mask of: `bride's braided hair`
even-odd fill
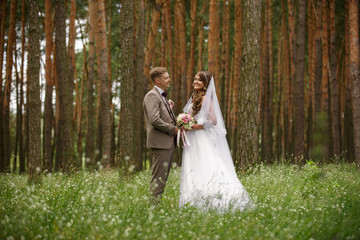
[[[202,103],[203,96],[205,96],[207,88],[211,79],[212,75],[210,72],[206,71],[201,71],[196,74],[197,75],[198,75],[200,79],[200,81],[204,83],[204,88],[199,91],[194,91],[192,95],[192,101],[193,105],[192,110],[193,110],[192,115],[194,116],[200,111]]]

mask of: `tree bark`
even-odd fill
[[[52,29],[52,19],[51,0],[45,0],[45,33],[46,45],[45,52],[46,58],[45,69],[46,87],[45,96],[44,119],[44,128],[43,147],[44,169],[51,173],[52,169],[52,143],[51,145],[52,139],[52,130],[53,108],[52,104],[53,90],[52,67],[52,61],[51,57],[53,46],[52,47],[53,42]]]
[[[4,172],[5,168],[4,149],[4,134],[3,115],[3,93],[2,89],[3,83],[3,79],[2,75],[3,71],[4,49],[4,39],[5,34],[6,14],[6,0],[1,0],[0,7],[1,17],[0,22],[1,20],[0,33],[0,87],[0,113],[1,117],[0,118],[0,172]]]
[[[170,65],[170,69],[167,70],[170,71],[170,78],[176,77],[175,76],[175,63],[174,48],[173,35],[172,31],[171,10],[171,3],[170,1],[166,1],[164,5],[164,17],[166,21],[166,27],[167,43],[169,58]],[[174,86],[171,89],[171,95],[174,99],[175,94],[176,95]],[[145,82],[148,81],[148,71],[147,74],[144,74],[144,80],[141,82]]]
[[[88,62],[87,97],[87,123],[86,130],[87,134],[86,135],[86,151],[85,149],[86,165],[88,167],[94,167],[95,165],[94,150],[95,146],[94,141],[95,140],[94,136],[95,126],[94,92],[94,79],[95,75],[94,64],[94,45],[95,45],[94,41],[96,16],[95,14],[96,2],[91,0],[88,1],[89,11],[89,47]]]
[[[186,94],[188,89],[187,86],[188,85],[187,72],[186,41],[185,15],[185,11],[184,0],[177,0],[176,3],[175,10],[175,14],[179,33],[178,38],[179,42],[178,46],[180,50],[179,55],[179,67],[180,73],[181,91],[179,92],[182,100],[177,103],[181,106],[185,105],[184,104],[188,99],[188,95]]]
[[[7,50],[6,57],[7,55],[6,62],[6,80],[4,94],[3,93],[4,99],[3,119],[4,133],[3,143],[4,147],[4,172],[10,172],[10,159],[11,155],[10,124],[10,101],[12,78],[13,56],[13,50],[15,43],[16,39],[15,32],[15,21],[17,5],[17,0],[11,1],[10,18],[10,22],[8,36],[8,41]]]
[[[75,22],[76,16],[76,0],[71,0],[70,5],[70,13],[69,32],[68,55],[69,57],[69,74],[71,81],[71,88],[73,91],[76,78],[76,70],[75,61],[76,59],[75,54],[75,50],[76,30]],[[73,109],[76,111],[77,108]]]
[[[108,73],[108,59],[107,44],[105,12],[104,4],[104,0],[97,0],[97,20],[95,26],[95,31],[96,47],[98,59],[99,73],[99,82],[100,80],[99,93],[100,102],[99,117],[100,115],[102,120],[98,119],[101,125],[101,137],[102,141],[101,148],[101,160],[103,167],[107,168],[110,167],[111,147],[111,113],[109,84]]]
[[[144,0],[139,0],[139,14],[138,25],[136,55],[136,79],[137,83],[135,84],[134,93],[135,114],[136,114],[135,118],[138,119],[135,122],[136,125],[134,129],[135,144],[136,148],[134,157],[134,161],[135,171],[139,171],[143,169],[142,163],[143,157],[143,153],[144,149],[143,142],[145,136],[144,125],[144,118],[143,114],[142,105],[146,90],[143,86],[147,86],[147,78],[146,81],[143,75],[144,59],[145,20],[145,11]],[[167,34],[168,38],[168,45],[169,43],[169,34]],[[166,12],[164,16],[166,19]],[[168,28],[167,23],[166,26]]]
[[[305,153],[304,140],[305,119],[304,106],[304,82],[305,60],[305,27],[306,21],[305,17],[306,13],[306,4],[305,0],[299,0],[299,16],[297,32],[296,49],[296,64],[295,95],[296,93],[295,100],[295,160],[296,164],[301,164],[303,163],[302,159]]]
[[[39,81],[40,59],[40,39],[38,15],[38,9],[37,0],[29,0],[29,43],[31,43],[29,46],[28,78],[29,90],[28,115],[29,121],[29,142],[28,165],[29,182],[37,182],[41,181],[41,118],[41,112],[40,89]]]
[[[340,118],[339,107],[340,109],[339,98],[338,83],[336,75],[337,64],[336,61],[337,56],[336,55],[336,37],[335,26],[336,28],[335,19],[335,0],[330,0],[330,90],[331,98],[330,96],[331,121],[332,127],[331,125],[332,131],[332,143],[333,153],[335,157],[339,157],[340,153]]]
[[[219,4],[217,0],[210,0],[209,15],[209,21],[208,44],[208,70],[213,73],[216,88],[217,96],[220,97],[219,85],[220,79],[220,69],[218,68],[220,60],[219,61],[220,53],[220,27],[219,14],[218,10],[219,8]]]
[[[186,95],[187,99],[189,97],[192,91],[192,86],[191,81],[194,77],[195,65],[195,54],[196,46],[197,22],[196,20],[197,16],[197,0],[196,0],[191,1],[190,9],[191,7],[190,16],[190,22],[191,26],[190,33],[190,53],[187,70],[187,74],[186,81],[188,81]]]
[[[360,62],[359,59],[359,0],[350,0],[349,11],[350,27],[349,32],[350,30],[350,72],[352,88],[352,101],[353,115],[355,152],[355,158],[357,166],[360,167],[360,79],[359,72],[360,74],[359,67]]]
[[[259,80],[260,58],[260,35],[261,13],[261,0],[243,0],[243,22],[242,26],[243,32],[240,79],[239,99],[238,123],[235,160],[238,164],[238,167],[244,167],[250,164],[258,161],[258,107],[259,103],[258,96]]]
[[[226,103],[228,102],[229,92],[230,72],[229,39],[230,34],[229,30],[230,20],[230,2],[226,0],[224,0],[223,3],[223,24],[222,41],[221,64],[221,86],[217,86],[222,88],[221,89],[221,97],[220,95],[221,102],[220,104],[225,114],[227,108]]]
[[[21,21],[22,21],[21,36],[21,43],[22,47],[21,56],[21,60],[20,81],[20,103],[21,109],[24,105],[24,93],[23,89],[24,81],[24,69],[25,49],[25,15],[26,17],[25,8],[25,0],[22,0],[22,11],[21,9],[22,14]],[[19,122],[20,126],[19,141],[19,173],[25,173],[25,154],[23,134],[24,125],[23,116],[23,112],[21,111],[20,119]]]
[[[237,91],[239,88],[239,83],[241,80],[241,73],[242,65],[241,67],[242,41],[243,40],[242,33],[242,29],[243,31],[242,24],[243,24],[242,19],[243,10],[242,7],[242,0],[235,0],[235,25],[234,42],[235,46],[234,61],[234,75],[232,85],[232,102],[233,104],[230,115],[231,133],[236,129],[238,121],[237,122],[238,101],[239,91]],[[233,134],[233,137],[237,137],[237,135]],[[235,140],[232,141],[235,142]]]
[[[144,66],[144,70],[143,75],[148,79],[149,79],[149,75],[151,63],[154,56],[155,50],[155,41],[158,30],[158,27],[159,23],[162,4],[164,0],[156,0],[156,4],[152,15],[151,26],[151,27],[148,34],[147,40],[147,44],[145,52]],[[149,82],[149,86],[153,85],[152,84],[151,79]]]
[[[316,0],[308,0],[308,16],[307,20],[308,30],[308,54],[309,58],[308,65],[309,87],[308,98],[308,117],[307,122],[308,124],[306,134],[306,140],[307,144],[306,151],[306,158],[311,158],[311,153],[313,145],[314,118],[315,114],[315,85],[316,77],[315,79],[316,55],[316,25],[314,25],[314,21],[316,23]]]
[[[57,146],[56,153],[59,164],[64,172],[69,173],[76,169],[75,157],[72,134],[73,134],[72,120],[73,106],[73,100],[72,77],[70,77],[69,72],[68,58],[66,46],[66,22],[65,24],[66,14],[64,1],[58,0],[55,3],[55,14],[54,18],[55,26],[55,44],[56,72],[58,84],[59,104],[59,111],[58,134]]]
[[[134,5],[132,0],[125,0],[122,5],[121,18],[121,33],[122,37],[121,42],[121,48],[122,52],[120,57],[121,71],[121,117],[119,126],[120,128],[120,161],[124,162],[123,166],[129,167],[128,171],[132,171],[141,164],[141,159],[135,159],[135,150],[134,125],[135,127],[134,120],[135,120],[133,111],[134,107],[134,89],[133,84],[134,66],[133,45],[134,47],[133,38],[133,11]]]

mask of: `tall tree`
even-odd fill
[[[289,27],[289,53],[290,51],[289,57],[290,70],[289,89],[288,88],[289,94],[289,101],[288,114],[287,125],[288,137],[287,146],[288,144],[287,153],[291,155],[294,151],[293,146],[294,146],[293,141],[294,141],[293,130],[293,122],[294,116],[293,118],[294,110],[294,96],[293,98],[294,93],[295,71],[295,56],[296,52],[295,39],[296,38],[295,34],[295,19],[294,0],[288,0],[288,18],[289,24],[288,29]]]
[[[136,118],[134,129],[135,145],[137,149],[134,156],[134,160],[135,171],[142,170],[142,164],[144,147],[143,140],[145,136],[144,125],[144,119],[142,107],[142,104],[147,87],[147,78],[144,82],[143,70],[144,62],[144,58],[145,20],[145,11],[144,0],[139,0],[139,13],[138,26],[136,48],[136,83],[134,87],[134,98],[135,120]]]
[[[195,65],[195,58],[196,40],[197,28],[196,23],[199,21],[196,21],[197,9],[197,0],[192,0],[191,3],[190,8],[191,6],[190,15],[190,21],[191,25],[190,30],[191,31],[190,36],[190,53],[187,70],[187,75],[186,80],[188,81],[186,95],[187,97],[190,96],[191,90],[191,86],[190,82],[192,78],[193,80],[194,75]]]
[[[350,69],[352,88],[352,101],[353,115],[355,147],[355,159],[358,166],[360,167],[360,78],[359,63],[360,65],[359,56],[359,0],[350,0],[349,4],[350,34]]]
[[[175,12],[176,20],[177,24],[176,24],[178,32],[178,49],[180,49],[179,54],[179,62],[178,62],[180,77],[181,85],[180,90],[181,88],[180,94],[181,92],[181,99],[182,100],[177,103],[181,106],[187,101],[188,97],[186,93],[188,88],[187,87],[188,83],[187,74],[187,67],[186,46],[186,38],[185,17],[185,11],[184,0],[176,0]]]
[[[56,70],[57,80],[58,84],[59,106],[58,139],[57,138],[56,158],[64,172],[71,172],[76,166],[75,161],[75,157],[72,134],[73,132],[72,122],[73,104],[72,79],[69,74],[69,66],[66,45],[66,14],[64,2],[60,0],[55,0],[55,13],[54,17],[55,29],[55,48]]]
[[[247,17],[243,18],[242,28],[243,30],[242,39],[242,47],[240,80],[235,78],[235,80],[239,81],[238,114],[238,123],[235,159],[239,167],[247,166],[250,164],[258,161],[258,131],[257,127],[258,117],[258,108],[259,102],[258,98],[260,59],[260,45],[259,47],[260,37],[261,11],[261,0],[243,0],[243,13],[246,13]]]
[[[330,0],[330,72],[330,93],[331,95],[330,100],[331,117],[332,141],[332,145],[333,153],[336,157],[340,155],[340,117],[339,110],[340,106],[339,102],[338,83],[336,76],[336,71],[337,65],[336,61],[337,57],[336,52],[336,34],[335,27],[336,29],[335,18],[335,0]]]
[[[234,56],[234,75],[233,80],[231,85],[232,93],[232,105],[231,112],[229,116],[231,128],[231,132],[235,131],[237,124],[236,116],[238,108],[238,97],[239,91],[236,90],[239,89],[239,84],[241,77],[240,72],[241,74],[241,65],[242,43],[242,12],[243,14],[242,7],[242,0],[235,0],[235,22],[234,26],[235,30],[234,37],[234,47],[235,51]],[[232,138],[237,137],[234,133]],[[236,142],[232,140],[233,144]]]
[[[107,45],[106,24],[104,0],[97,0],[97,20],[95,26],[95,35],[97,55],[98,59],[99,75],[99,96],[100,100],[99,111],[99,116],[101,116],[101,136],[102,140],[101,153],[102,164],[105,168],[110,167],[111,147],[111,126],[110,95],[108,73],[108,56]]]
[[[296,164],[300,164],[302,156],[304,156],[305,152],[304,140],[305,119],[304,106],[304,82],[305,60],[305,27],[306,21],[305,17],[306,13],[306,0],[299,0],[299,15],[297,32],[296,45],[296,68],[295,91],[295,158]]]
[[[95,148],[94,141],[95,122],[94,95],[94,80],[95,76],[94,63],[95,27],[96,17],[95,13],[96,3],[95,1],[90,0],[88,1],[89,11],[89,45],[88,62],[87,97],[87,110],[86,143],[86,148],[85,152],[86,162],[86,166],[94,166],[94,146]]]
[[[44,120],[43,154],[44,162],[44,168],[51,173],[52,167],[52,132],[53,106],[52,105],[53,89],[52,70],[52,61],[51,57],[53,45],[52,19],[52,15],[51,0],[45,0],[45,37],[46,41],[45,54],[46,58],[45,69],[46,87],[45,94]]]
[[[172,31],[171,10],[171,2],[167,0],[164,4],[164,17],[166,21],[166,26],[167,44],[169,57],[170,67],[170,78],[175,77],[175,65],[174,46],[173,35]],[[175,88],[171,88],[171,95],[174,99],[175,92]],[[146,82],[148,79],[148,75],[149,71],[144,76]],[[141,19],[142,18],[139,18],[139,23]]]
[[[220,31],[219,8],[219,1],[215,0],[210,0],[209,11],[209,21],[208,44],[208,66],[209,64],[208,70],[213,73],[215,82],[215,85],[217,89],[217,96],[221,97],[220,96],[219,88],[220,74],[219,64],[220,52]]]
[[[224,0],[223,3],[223,25],[222,40],[221,61],[221,86],[217,86],[221,88],[221,97],[220,95],[221,103],[221,107],[225,112],[223,113],[226,113],[225,109],[227,109],[226,103],[228,98],[230,94],[226,94],[226,89],[229,89],[230,77],[230,62],[229,43],[230,31],[229,33],[230,17],[230,2],[226,0]]]
[[[352,98],[351,94],[352,90],[351,86],[352,84],[351,76],[350,53],[350,19],[349,14],[350,10],[349,8],[350,4],[350,0],[346,0],[345,7],[345,54],[344,61],[345,75],[344,73],[345,82],[344,86],[345,90],[345,99],[344,122],[344,134],[343,138],[344,138],[345,145],[344,149],[346,150],[346,158],[350,161],[355,161],[355,145],[353,119]]]
[[[158,32],[158,28],[160,17],[161,10],[164,0],[156,0],[155,7],[152,14],[151,22],[151,26],[148,34],[146,48],[145,52],[144,67],[144,73],[143,71],[144,76],[148,79],[150,70],[151,63],[155,53],[155,43],[156,36]],[[149,84],[151,84],[150,81]]]
[[[4,136],[3,140],[4,148],[4,170],[9,173],[10,169],[11,146],[10,141],[10,109],[12,76],[13,58],[13,50],[15,43],[16,38],[15,33],[16,18],[17,0],[11,1],[10,16],[10,22],[8,36],[8,41],[7,50],[6,57],[7,55],[6,66],[6,80],[4,94],[4,107],[3,111],[4,129]]]
[[[74,89],[74,85],[76,73],[75,58],[75,50],[76,30],[75,22],[76,16],[76,0],[71,0],[70,5],[70,13],[69,32],[69,41],[68,45],[69,69],[69,74],[71,81],[71,89]]]
[[[120,60],[121,64],[121,113],[120,126],[120,155],[121,159],[125,164],[129,159],[133,167],[132,168],[139,167],[139,159],[135,159],[134,122],[134,118],[133,107],[134,109],[133,86],[134,66],[133,43],[133,11],[134,5],[132,0],[125,0],[122,5],[121,14],[121,33],[122,37],[121,42],[121,56]],[[129,166],[126,163],[125,166]]]
[[[2,75],[3,71],[4,49],[5,23],[6,25],[6,0],[1,0],[0,4],[1,10],[0,8],[1,15],[0,22],[1,20],[0,29],[0,87],[0,116],[3,116],[3,93],[2,89],[3,83],[3,79]],[[3,117],[0,117],[0,172],[4,171],[5,164],[4,153],[4,134],[3,121]]]
[[[21,20],[22,24],[21,31],[21,57],[20,84],[20,104],[21,110],[24,104],[24,92],[23,88],[24,82],[24,73],[25,51],[25,15],[26,17],[25,8],[25,0],[22,0],[22,5],[21,16],[22,14]],[[19,163],[20,167],[19,172],[21,173],[25,173],[25,153],[23,135],[24,137],[23,130],[23,113],[22,110],[19,116],[19,122],[20,126],[19,133]]]
[[[39,81],[40,59],[40,38],[37,0],[29,0],[29,43],[31,43],[29,46],[28,76],[29,94],[28,110],[29,126],[29,142],[28,165],[29,182],[40,181],[41,173],[41,125],[41,112],[40,89]]]

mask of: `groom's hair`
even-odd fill
[[[158,78],[161,75],[167,72],[167,69],[163,67],[155,67],[151,69],[149,74],[151,79],[152,79],[153,83],[157,77]]]

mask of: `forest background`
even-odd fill
[[[139,0],[135,1],[95,0],[42,1],[28,0],[1,0],[0,65],[0,172],[27,173],[36,179],[42,172],[62,171],[69,172],[83,168],[120,168],[131,171],[138,171],[149,168],[149,152],[145,147],[146,136],[142,105],[144,95],[153,85],[147,76],[152,66],[165,66],[172,80],[169,96],[175,103],[174,110],[177,115],[191,95],[192,80],[197,71],[206,70],[213,72],[227,131],[227,136],[237,170],[248,168],[255,163],[272,163],[279,161],[301,164],[310,159],[318,163],[341,162],[360,163],[359,10],[359,0],[301,0],[225,1]],[[177,148],[174,161],[181,166],[181,148]]]

